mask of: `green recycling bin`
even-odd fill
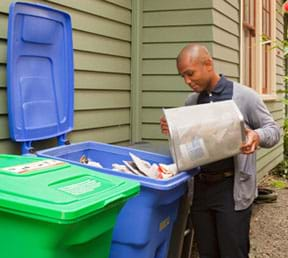
[[[139,184],[128,180],[103,174],[63,162],[53,160],[26,156],[6,155],[0,155],[0,240],[1,244],[0,253],[0,258],[104,258],[109,257],[109,253],[113,229],[116,218],[120,210],[127,200],[139,192]]]

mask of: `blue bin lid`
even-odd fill
[[[71,131],[73,127],[73,113],[74,103],[73,96],[74,92],[73,61],[72,30],[70,14],[43,5],[30,3],[15,2],[10,5],[8,29],[8,40],[7,73],[9,125],[11,138],[18,142],[22,142],[46,139],[62,135]]]

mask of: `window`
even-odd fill
[[[271,42],[272,38],[271,33],[271,0],[263,0],[262,3],[262,56],[262,93],[264,94],[268,94],[269,92],[269,86],[270,86],[272,82],[271,81],[269,70],[271,70],[271,58],[270,54],[271,50]]]
[[[244,84],[251,87],[255,86],[255,69],[254,71],[255,63],[255,50],[256,42],[255,38],[256,34],[256,19],[255,14],[256,0],[243,0],[243,28],[244,36],[243,53],[244,57],[243,60],[244,64],[243,65],[244,69],[243,73],[244,79]]]
[[[275,77],[276,69],[276,53],[271,42],[275,42],[276,34],[275,28],[276,10],[276,1],[266,0],[242,0],[241,18],[242,20],[241,43],[241,82],[246,85],[254,89],[259,93],[267,97],[276,97],[276,75]]]

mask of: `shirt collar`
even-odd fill
[[[217,83],[213,90],[210,92],[215,94],[219,94],[226,88],[227,84],[227,79],[223,76],[225,75],[220,74],[220,78]]]

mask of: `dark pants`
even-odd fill
[[[195,179],[194,198],[192,206],[192,219],[195,231],[195,236],[200,256],[200,258],[249,258],[249,234],[251,214],[251,206],[245,210],[237,211],[234,210],[233,188],[234,177],[228,177],[219,182],[207,183]]]

